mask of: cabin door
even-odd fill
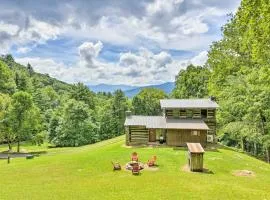
[[[150,129],[149,132],[149,142],[156,142],[156,130],[154,129]]]

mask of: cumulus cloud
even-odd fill
[[[19,22],[12,22],[8,23],[1,21],[0,22],[0,42],[1,40],[0,49],[0,53],[5,53],[9,52],[11,47],[14,45],[19,46],[17,50],[20,53],[25,53],[30,51],[29,46],[28,48],[20,46],[28,44],[33,44],[33,46],[40,44],[44,44],[49,40],[54,40],[59,36],[61,31],[59,27],[43,21],[38,20],[31,16],[27,16],[24,20],[25,20],[24,23],[15,24]],[[20,18],[18,21],[21,20]]]
[[[94,61],[94,60],[99,54],[103,47],[103,46],[102,42],[99,41],[95,44],[91,42],[85,42],[79,46],[78,51],[79,49],[79,53],[81,60],[82,64],[88,67],[96,67]]]

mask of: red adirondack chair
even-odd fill
[[[132,174],[139,174],[140,172],[140,168],[139,163],[134,163],[132,169]]]
[[[155,161],[156,163],[157,158],[158,157],[154,156],[149,160],[148,159],[147,165],[150,167],[155,166]]]
[[[135,152],[133,152],[131,156],[131,161],[135,161],[138,162],[138,154]]]

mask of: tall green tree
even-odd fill
[[[86,144],[94,143],[98,140],[97,131],[97,126],[93,122],[89,113],[88,105],[81,101],[77,101],[72,99],[65,104],[63,111],[63,115],[62,119],[60,118],[56,118],[52,119],[50,126],[50,133],[49,138],[51,142],[58,146],[78,146]]]
[[[117,135],[120,135],[124,133],[124,129],[125,113],[128,109],[128,101],[123,92],[124,91],[118,90],[116,90],[113,95],[112,104],[112,108],[111,106],[112,112],[112,116],[117,122],[117,126],[115,131]]]
[[[15,134],[12,132],[8,118],[9,110],[11,106],[11,99],[9,95],[0,93],[0,140],[1,142],[5,142],[8,144],[9,150],[12,150],[12,142],[14,142],[16,137],[15,138]]]
[[[34,70],[32,66],[30,66],[32,65],[28,63],[26,69],[27,67],[27,70],[30,76],[32,76],[34,74]]]
[[[167,97],[164,91],[156,88],[143,88],[132,100],[132,104],[134,111],[135,114],[138,115],[161,115],[162,111],[160,107],[160,99],[164,99]]]
[[[15,75],[15,81],[17,90],[21,91],[30,92],[31,92],[32,88],[32,85],[31,80],[27,73],[23,71],[19,71],[21,72],[16,72]]]
[[[8,66],[3,62],[0,59],[0,92],[3,93],[12,94],[15,90],[16,86],[14,81],[14,77],[12,72]]]
[[[28,139],[31,138],[31,135],[38,132],[39,123],[38,119],[40,118],[38,109],[34,106],[33,101],[31,95],[25,92],[19,91],[21,92],[17,92],[12,95],[11,108],[9,114],[9,120],[12,132],[16,135],[17,147],[17,152],[21,151],[20,150],[20,142],[28,138]]]
[[[94,93],[90,91],[88,87],[82,83],[78,83],[73,86],[73,90],[71,94],[71,97],[78,101],[82,101],[88,105],[90,109],[94,109],[95,105],[94,98]]]
[[[195,66],[191,64],[191,65],[187,66],[187,68],[180,71],[176,77],[175,83],[175,87],[171,95],[175,98],[202,98],[208,96],[208,85],[207,87],[209,76],[210,76],[210,72],[207,67]]]

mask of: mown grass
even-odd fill
[[[187,163],[186,150],[175,150],[172,148],[127,148],[123,146],[124,142],[124,138],[120,137],[95,144],[76,148],[57,148],[47,149],[45,145],[40,148],[43,152],[45,149],[48,153],[36,158],[32,160],[27,160],[23,158],[12,159],[10,164],[7,164],[6,160],[0,160],[0,199],[36,199],[40,200],[45,199],[147,199],[250,199],[270,199],[270,165],[247,155],[227,149],[220,148],[216,151],[207,151],[205,154],[205,167],[214,173],[194,173],[182,171],[181,168]],[[113,172],[112,169],[111,161],[118,161],[123,165],[129,161],[130,155],[134,151],[138,152],[140,160],[145,162],[153,155],[157,155],[159,167],[159,171],[151,171],[143,170],[140,176],[133,176],[130,172],[125,170]],[[231,175],[234,170],[244,170],[242,169],[250,170],[256,173],[254,177],[239,177]],[[39,150],[35,147],[27,147],[27,144],[24,148],[28,149]]]

